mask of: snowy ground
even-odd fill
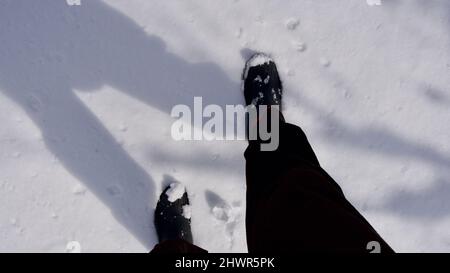
[[[159,193],[166,184],[176,181],[186,184],[191,198],[194,241],[211,252],[246,252],[244,219],[245,211],[244,141],[208,141],[176,142],[171,138],[170,129],[174,119],[169,116],[174,104],[192,105],[194,96],[202,96],[204,104],[238,104],[243,102],[239,81],[245,58],[254,50],[269,52],[277,62],[285,87],[285,113],[288,121],[301,125],[306,132],[323,166],[340,184],[349,199],[397,251],[450,251],[450,45],[450,2],[446,0],[383,0],[381,5],[369,0],[205,1],[83,0],[80,6],[70,6],[63,0],[0,0],[0,251],[63,252],[79,243],[82,252],[146,252],[157,242],[152,220],[153,212]]]

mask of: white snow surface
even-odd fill
[[[169,202],[174,202],[182,197],[185,192],[186,192],[185,187],[180,183],[176,182],[170,184],[170,187],[166,192],[167,197]]]
[[[368,5],[371,6],[377,6],[382,5],[382,0],[366,0]]]
[[[169,113],[175,104],[193,105],[193,96],[202,96],[204,104],[240,104],[244,101],[239,85],[245,60],[255,52],[267,52],[276,61],[284,86],[284,108],[286,121],[300,125],[304,129],[322,165],[341,186],[347,197],[397,252],[450,252],[450,0],[402,0],[366,1],[291,0],[281,1],[257,0],[213,1],[191,0],[166,1],[122,0],[86,0],[70,6],[65,0],[1,0],[0,9],[0,252],[147,252],[158,242],[152,220],[157,199],[165,186],[176,181],[186,186],[190,197],[194,243],[212,252],[247,252],[245,232],[245,141],[173,141],[170,134],[173,121]],[[285,24],[293,17],[301,23],[291,30]]]
[[[186,219],[190,219],[192,214],[192,209],[190,205],[185,205],[181,208],[183,209],[183,214],[182,214]]]

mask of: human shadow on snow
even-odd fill
[[[193,105],[193,96],[202,96],[204,104],[216,104],[220,105],[241,103],[230,94],[239,91],[238,83],[230,80],[221,68],[212,63],[190,63],[168,52],[163,41],[159,38],[148,34],[133,21],[101,1],[96,0],[84,1],[81,6],[69,6],[63,1],[43,0],[39,1],[7,0],[0,2],[0,88],[6,95],[23,108],[42,133],[46,146],[72,174],[76,177],[109,208],[118,221],[132,233],[148,249],[156,243],[153,224],[153,209],[155,198],[155,183],[150,174],[131,158],[100,121],[77,97],[73,90],[89,91],[97,89],[104,85],[109,85],[168,114],[175,104]]]

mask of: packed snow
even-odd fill
[[[292,31],[296,29],[299,25],[300,24],[300,20],[295,18],[289,18],[286,22],[285,24],[287,29]]]
[[[174,202],[182,197],[186,191],[184,186],[180,183],[176,182],[177,183],[172,183],[171,182],[170,187],[166,192],[166,194],[169,202]]]
[[[190,219],[192,214],[192,210],[190,205],[185,205],[181,208],[183,209],[183,214],[182,212],[183,217],[187,218],[185,219]]]
[[[190,197],[190,208],[183,214],[191,217],[194,243],[212,252],[245,252],[245,141],[175,141],[171,136],[171,108],[179,103],[192,106],[194,96],[202,96],[204,105],[216,104],[222,107],[244,103],[239,81],[246,61],[254,52],[266,52],[276,61],[284,87],[283,107],[286,120],[303,127],[322,165],[340,184],[348,198],[397,252],[450,251],[450,61],[450,0],[348,0],[344,1],[306,0],[271,1],[265,0],[204,1],[200,0],[165,1],[125,0],[1,0],[0,5],[0,247],[1,252],[147,252],[158,242],[152,218],[160,192],[172,183],[183,183]]]
[[[382,2],[381,2],[382,0],[366,0],[368,5],[371,6],[378,6],[382,4]]]
[[[246,63],[246,66],[243,74],[244,78],[246,78],[248,74],[248,72],[250,68],[258,66],[269,63],[269,62],[273,61],[268,55],[264,54],[256,54],[250,58]],[[259,80],[261,80],[262,82],[262,80],[259,76]]]

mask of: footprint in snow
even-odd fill
[[[211,210],[211,212],[215,219],[216,219],[225,223],[227,235],[231,238],[233,237],[234,230],[237,224],[240,221],[242,214],[239,202],[233,202],[233,205],[231,205],[217,194],[209,190],[205,191],[205,196],[208,204]]]

